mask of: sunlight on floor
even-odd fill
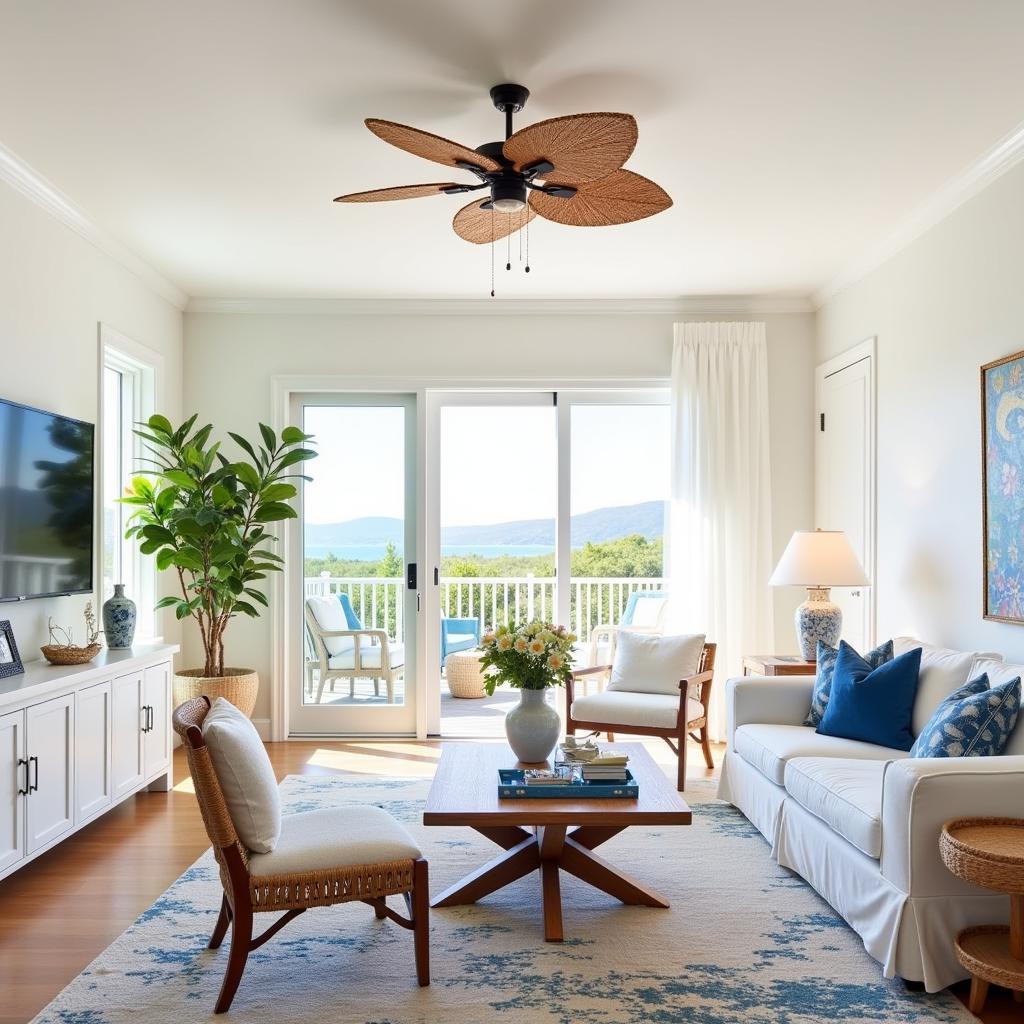
[[[180,782],[173,786],[173,791],[183,793],[195,794],[195,788],[191,776],[189,775]]]
[[[393,776],[432,777],[440,752],[440,748],[414,743],[375,743],[345,744],[342,749],[317,748],[306,761],[307,767],[331,771],[344,771],[383,776]]]

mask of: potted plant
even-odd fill
[[[240,614],[255,618],[269,602],[258,586],[268,573],[282,571],[283,559],[269,548],[277,540],[268,530],[269,524],[297,517],[288,501],[298,493],[292,479],[310,479],[292,469],[317,455],[307,444],[312,438],[296,427],[284,427],[279,438],[269,426],[259,424],[262,443],[252,444],[242,436],[228,432],[245,457],[232,462],[221,451],[221,441],[211,441],[212,424],[195,429],[196,414],[175,429],[165,416],[154,415],[136,431],[150,454],[143,460],[149,467],[133,480],[122,502],[135,507],[126,536],[138,538],[143,553],[154,555],[159,569],[176,572],[181,594],[162,598],[156,608],[174,608],[178,620],[193,618],[199,626],[204,652],[204,667],[176,672],[174,687],[175,706],[196,695],[223,696],[251,716],[260,682],[254,669],[225,667],[225,634],[231,620]]]
[[[545,762],[556,746],[561,730],[561,723],[556,709],[546,702],[545,693],[549,687],[564,685],[571,676],[575,636],[563,627],[534,620],[519,627],[503,625],[483,636],[479,650],[483,651],[480,661],[481,669],[491,669],[484,684],[488,695],[493,695],[495,688],[504,683],[520,690],[520,704],[506,714],[505,727],[510,746],[520,761],[530,763]]]

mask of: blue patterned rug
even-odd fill
[[[542,938],[538,879],[529,876],[475,906],[435,911],[432,915],[432,987],[420,990],[415,983],[410,933],[377,919],[364,904],[309,911],[252,955],[229,1017],[215,1019],[211,1013],[227,957],[227,940],[220,951],[206,950],[221,894],[213,854],[206,853],[35,1019],[40,1024],[172,1024],[219,1019],[286,1024],[436,1024],[809,1024],[823,1021],[958,1024],[975,1020],[952,995],[907,993],[900,982],[886,982],[857,937],[808,886],[769,860],[767,844],[733,808],[689,793],[695,819],[691,828],[629,829],[602,847],[600,854],[671,898],[671,910],[626,907],[570,877],[562,876],[567,942],[547,945]],[[289,776],[281,786],[286,811],[349,803],[376,803],[386,808],[411,830],[430,860],[432,891],[439,891],[496,854],[498,849],[469,830],[424,829],[419,818],[427,782],[340,776]]]

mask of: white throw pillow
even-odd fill
[[[678,695],[680,681],[697,673],[706,635],[663,636],[635,633],[625,630],[618,633],[616,653],[607,690]]]
[[[660,595],[653,597],[642,597],[637,600],[630,625],[624,628],[636,627],[642,629],[652,630],[658,627],[668,597]]]
[[[254,725],[239,709],[223,697],[218,697],[208,712],[202,726],[203,738],[208,748],[234,825],[242,844],[253,852],[268,853],[273,850],[281,831],[281,809],[279,791],[270,760]]]
[[[327,632],[350,629],[340,602],[336,596],[324,597],[308,597],[307,603],[321,629]],[[343,654],[353,649],[355,639],[349,637],[325,637],[323,641],[330,655],[335,656]]]

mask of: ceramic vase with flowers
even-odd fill
[[[484,686],[490,696],[498,685],[506,684],[520,690],[520,704],[506,715],[505,725],[509,746],[522,763],[537,763],[546,761],[555,749],[561,732],[561,723],[557,710],[546,701],[546,692],[551,687],[564,685],[571,676],[575,636],[563,627],[539,621],[534,621],[518,626],[502,625],[482,637],[481,646],[481,669],[491,669]]]

